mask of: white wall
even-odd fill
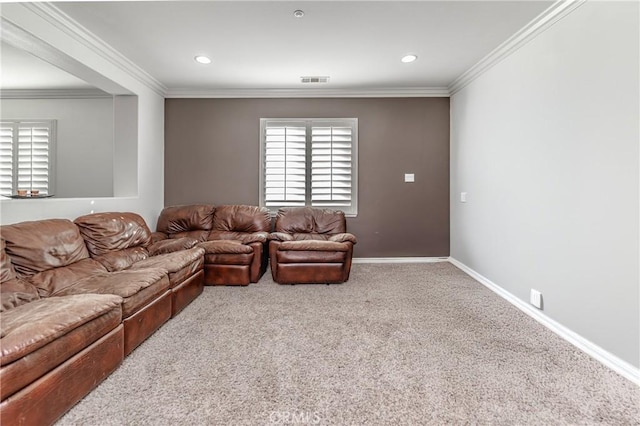
[[[4,99],[0,101],[0,114],[3,119],[35,119],[56,120],[56,170],[54,194],[58,197],[113,197],[113,169],[114,107],[112,98],[100,98],[98,99]]]
[[[451,106],[451,253],[453,257],[522,300],[528,301],[530,288],[543,292],[545,314],[619,358],[637,367],[640,363],[639,224],[639,16],[638,3],[587,2],[453,96]],[[461,191],[468,191],[468,203],[459,203]]]
[[[99,72],[104,76],[138,96],[137,105],[138,114],[137,127],[138,140],[137,147],[137,195],[125,197],[83,198],[64,199],[56,198],[41,200],[13,200],[0,202],[0,222],[4,224],[44,218],[59,217],[72,219],[80,215],[95,211],[132,211],[141,214],[153,230],[159,213],[163,206],[164,119],[164,98],[159,94],[124,70],[81,42],[73,35],[31,10],[23,4],[3,4],[1,12],[3,17],[78,61]]]

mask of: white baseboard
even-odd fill
[[[351,263],[418,263],[427,263],[446,262],[450,261],[448,257],[396,257],[374,258],[358,258],[354,257]]]
[[[573,331],[545,315],[540,311],[515,296],[459,261],[450,257],[449,262],[463,271],[531,317],[565,340],[614,371],[636,384],[640,386],[640,369],[623,360],[607,351]]]

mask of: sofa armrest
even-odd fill
[[[198,244],[198,240],[192,238],[184,237],[182,238],[161,240],[153,243],[148,247],[149,255],[152,256],[190,249],[194,247]]]
[[[168,235],[164,233],[160,232],[155,232],[151,233],[151,242],[152,244],[157,242],[160,241],[168,239]]]
[[[280,232],[274,232],[270,234],[269,235],[269,240],[274,241],[293,241],[294,237],[291,235],[286,233]]]
[[[350,242],[354,244],[358,243],[357,242],[356,236],[350,233],[338,233],[340,234],[335,234],[330,237],[328,241],[337,242]]]
[[[256,232],[248,234],[244,236],[243,235],[242,242],[245,244],[249,244],[257,242],[259,243],[263,243],[267,242],[269,237],[269,233],[268,232],[264,232],[260,231],[262,232]]]

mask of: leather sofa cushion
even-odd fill
[[[343,212],[326,209],[320,209],[308,207],[298,207],[294,208],[283,208],[278,211],[275,223],[275,232],[283,232],[292,234],[299,233],[307,233],[334,234],[346,232],[346,220]]]
[[[149,257],[148,250],[144,247],[133,247],[126,249],[110,252],[94,257],[94,259],[104,266],[110,272],[122,270],[131,267],[134,263],[142,261]]]
[[[213,217],[213,231],[224,231],[250,233],[257,232],[267,232],[270,230],[271,222],[269,210],[263,207],[240,205],[225,205],[216,207]]]
[[[279,251],[287,250],[298,251],[337,251],[346,252],[350,250],[351,246],[349,243],[315,240],[303,240],[301,241],[286,241],[281,243],[278,248]]]
[[[0,395],[3,400],[38,379],[87,347],[117,327],[121,322],[121,312],[117,307],[108,311],[104,314],[78,327],[66,334],[55,339],[38,349],[0,368]]]
[[[16,278],[16,274],[13,266],[5,250],[6,244],[3,238],[0,238],[0,283],[6,281]]]
[[[54,297],[38,300],[19,306],[4,313],[0,325],[0,365],[5,365],[31,353],[58,338],[114,309],[121,315],[121,309],[122,297],[111,295],[87,294],[62,297]]]
[[[195,239],[202,242],[207,240],[209,234],[209,230],[197,230],[195,231],[189,231],[181,232],[173,234],[169,234],[168,237],[172,239],[190,238]]]
[[[6,244],[6,252],[9,256],[18,276],[25,277],[54,268],[63,267],[90,257],[78,228],[71,221],[64,219],[50,219],[27,222],[23,222],[11,225],[4,225],[0,227],[0,233]]]
[[[142,217],[136,213],[126,212],[108,212],[106,213],[96,213],[83,216],[76,218],[74,222],[79,228],[89,251],[93,257],[101,255],[110,252],[140,246],[148,246],[151,241],[151,232]]]
[[[277,251],[276,258],[278,263],[295,263],[299,264],[310,263],[345,263],[347,256],[347,252],[341,251],[319,251],[286,250],[282,251]]]
[[[269,236],[268,232],[263,231],[247,233],[249,232],[218,231],[211,231],[208,238],[209,241],[220,240],[235,240],[239,241],[244,244],[249,244],[255,242],[264,243],[268,240]]]
[[[122,317],[127,318],[168,290],[170,286],[168,277],[163,269],[141,269],[97,274],[83,279],[53,295],[54,296],[62,296],[78,294],[113,294],[123,298],[122,309]]]
[[[147,248],[150,256],[156,256],[156,255],[174,252],[182,250],[186,250],[194,247],[198,244],[199,240],[192,238],[185,237],[183,238],[171,239],[158,241],[153,243]]]
[[[191,249],[182,251],[154,256],[135,264],[131,268],[131,270],[153,268],[157,268],[165,270],[169,275],[170,283],[172,287],[179,283],[202,267],[204,248],[196,247]]]
[[[22,279],[18,278],[13,278],[0,283],[0,297],[1,301],[0,312],[5,312],[5,311],[30,302],[40,298],[36,287]]]
[[[31,293],[23,292],[19,292],[4,292],[0,293],[0,300],[1,304],[0,309],[0,313],[17,307],[33,301],[39,299],[39,296]]]
[[[213,241],[209,241],[199,244],[199,247],[203,248],[206,254],[253,254],[253,248],[247,245],[243,244],[239,241],[235,240],[215,240]]]
[[[30,277],[28,281],[36,287],[41,297],[47,297],[51,294],[71,285],[79,280],[97,273],[105,272],[107,270],[100,263],[93,259],[87,258],[65,267],[56,268],[41,272]]]
[[[200,205],[170,206],[163,209],[159,217],[157,225],[157,231],[162,232],[169,235],[191,231],[204,230],[208,231],[212,229],[213,217],[215,207],[211,205],[202,204]]]

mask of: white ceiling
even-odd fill
[[[22,50],[14,47],[4,42],[0,42],[0,89],[5,90],[30,90],[53,89],[88,89],[93,87],[88,83]]]
[[[388,88],[426,88],[445,87],[551,5],[552,1],[250,1],[171,1],[151,2],[84,2],[54,3],[57,7],[131,60],[171,90],[256,89],[309,89],[300,83],[299,76],[330,75],[330,82],[318,86],[338,90],[369,90]],[[197,64],[193,58],[202,54],[214,59],[211,65]],[[418,61],[408,64],[399,61],[407,53],[418,54]],[[294,18],[293,11],[301,8],[305,13],[304,18]]]

